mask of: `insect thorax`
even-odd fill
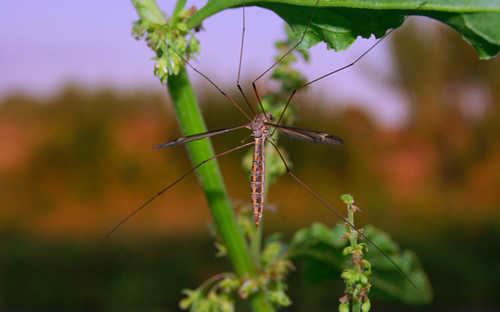
[[[249,126],[250,130],[252,130],[254,138],[258,138],[262,137],[267,138],[270,134],[270,129],[269,131],[270,126],[269,126],[264,123],[275,120],[271,113],[263,114],[265,113],[258,113],[252,121]]]

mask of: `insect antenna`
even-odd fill
[[[192,173],[201,166],[209,161],[220,157],[228,154],[232,152],[254,144],[254,142],[250,142],[232,148],[223,152],[217,154],[203,161],[192,167],[178,178],[174,181],[168,185],[164,187],[158,192],[146,201],[140,206],[134,210],[126,216],[119,222],[106,234],[104,238],[107,239],[115,232],[125,223],[131,218],[146,207],[151,203],[157,198],[171,188],[180,182],[186,177]]]
[[[205,79],[219,91],[223,96],[227,98],[236,109],[249,121],[253,120],[252,119],[237,103],[234,99],[221,88],[211,79],[205,74],[198,69],[193,65],[184,57],[173,48],[175,47],[169,46],[173,49],[172,50],[178,57],[182,59],[185,64],[186,64],[197,73],[203,77]]]
[[[416,285],[411,279],[394,260],[390,258],[388,254],[385,252],[361,231],[356,228],[351,222],[338,211],[325,201],[304,182],[295,175],[288,165],[284,157],[276,144],[270,139],[267,141],[269,141],[276,150],[284,165],[288,174],[300,185],[310,193],[316,199],[323,205],[332,212],[340,219],[346,224],[360,235],[364,239],[371,245],[377,249],[399,272],[415,289],[419,289]]]
[[[357,63],[366,55],[378,45],[392,33],[394,29],[391,29],[387,32],[379,39],[349,64],[340,67],[318,77],[301,85],[292,91],[288,99],[286,104],[281,113],[276,124],[280,124],[285,112],[289,105],[292,99],[298,90],[305,87],[310,85],[320,80],[335,74],[348,68],[353,66]]]
[[[320,0],[316,0],[314,7],[313,7],[311,15],[309,21],[306,26],[299,40],[287,51],[282,55],[269,67],[256,78],[252,81],[252,86],[257,99],[262,110],[264,114],[266,113],[264,109],[262,104],[261,99],[256,86],[256,82],[272,69],[276,66],[281,63],[283,59],[296,49],[303,41],[308,30],[311,24]]]
[[[246,4],[245,0],[243,0],[242,13],[242,32],[240,50],[238,67],[237,82],[237,87],[247,105],[250,109],[251,110],[253,115],[255,116],[256,112],[252,105],[251,105],[242,88],[240,84],[241,71],[243,55],[244,47],[244,42],[246,30],[246,25],[245,10]]]

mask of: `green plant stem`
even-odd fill
[[[174,9],[172,13],[172,18],[175,19],[175,18],[179,13],[180,11],[184,9],[185,5],[185,4],[187,0],[178,0]]]
[[[355,230],[351,228],[349,237],[350,241],[351,247],[355,248],[357,246],[358,242],[358,234]],[[361,301],[356,298],[352,297],[352,312],[361,312]],[[354,225],[354,209],[352,203],[348,203],[350,204],[347,204],[348,215],[348,219],[351,224]],[[358,264],[357,264],[353,262],[353,265],[356,271],[361,272],[361,269]]]
[[[156,4],[155,0],[132,0],[132,3],[141,19],[157,24],[165,24],[167,21],[163,14]]]
[[[260,257],[261,251],[262,233],[262,229],[264,224],[263,219],[265,218],[262,218],[259,227],[255,229],[255,232],[251,239],[249,249],[251,259],[255,268],[258,270],[260,269]],[[265,189],[265,193],[266,195],[266,191]],[[265,188],[267,189],[266,185]]]
[[[218,232],[221,236],[228,250],[228,254],[235,267],[237,274],[242,277],[248,277],[254,275],[255,271],[248,256],[244,240],[240,232],[237,227],[229,199],[226,193],[222,178],[216,161],[210,161],[197,170],[200,178],[200,182],[208,202],[211,212],[216,224]],[[169,76],[167,83],[169,93],[173,101],[174,107],[181,131],[184,136],[190,135],[207,131],[185,70],[183,68],[177,76]],[[187,144],[187,150],[193,164],[197,164],[215,155],[208,139],[204,139],[191,142]]]
[[[355,230],[351,229],[350,230],[350,242],[352,247],[356,246],[357,244],[358,233]],[[347,210],[348,210],[348,220],[353,226],[354,224],[354,211],[352,205],[353,204],[348,204]]]
[[[250,258],[244,238],[237,225],[217,162],[213,160],[200,167],[197,172],[218,231],[227,248],[229,257],[238,275],[242,278],[255,276],[256,270]],[[175,76],[169,76],[167,83],[168,90],[173,102],[177,118],[184,136],[207,131],[185,68],[182,68],[179,74]],[[152,23],[165,24],[167,21],[154,0],[131,0],[141,19]],[[215,155],[209,139],[205,139],[187,143],[187,150],[193,164],[197,164]],[[249,298],[254,311],[263,312],[273,312],[273,308],[263,293],[259,292]],[[184,0],[179,0],[177,7],[183,6]]]

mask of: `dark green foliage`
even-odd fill
[[[429,14],[429,16],[439,20],[447,24],[457,31],[460,32],[464,39],[475,48],[481,59],[487,59],[496,56],[500,51],[500,32],[498,31],[500,28],[500,13],[471,13],[463,14],[441,13],[438,12]]]
[[[419,288],[416,289],[405,279],[383,255],[374,248],[368,245],[367,258],[372,265],[372,280],[374,296],[397,299],[407,303],[428,303],[432,298],[430,286],[426,276],[414,254],[408,251],[401,252],[398,246],[386,233],[371,226],[366,226],[365,235],[375,243],[395,261]],[[314,224],[309,228],[301,230],[295,234],[289,248],[290,259],[304,261],[309,264],[308,274],[310,279],[319,280],[325,280],[338,277],[341,271],[347,264],[348,260],[343,256],[342,252],[349,242],[343,238],[345,234],[345,228],[343,224],[339,224],[331,229],[320,224]]]
[[[333,49],[337,51],[346,49],[360,36],[364,38],[369,38],[373,33],[378,38],[384,35],[388,29],[400,27],[404,20],[404,15],[397,12],[390,12],[340,8],[319,8],[315,9],[310,7],[291,6],[282,4],[267,3],[262,6],[273,11],[286,21],[291,27],[296,34],[302,34],[310,20],[310,16],[314,13],[314,17],[302,46],[309,48],[320,42],[325,42],[328,49]]]
[[[311,46],[322,41],[326,43],[329,49],[342,50],[348,48],[358,36],[366,38],[373,34],[377,37],[382,36],[390,28],[396,28],[402,24],[406,16],[418,15],[431,17],[449,25],[462,34],[465,40],[475,48],[481,59],[487,59],[497,55],[500,50],[499,26],[500,16],[500,1],[484,1],[414,0],[401,1],[397,0],[343,0],[326,2],[320,1],[311,27],[305,41],[307,45]],[[316,0],[261,0],[259,1],[246,1],[247,5],[254,5],[269,9],[273,11],[291,25],[299,35],[309,22],[311,9],[316,4]],[[242,0],[211,0],[188,20],[188,27],[193,27],[199,24],[207,17],[228,8],[242,5]]]

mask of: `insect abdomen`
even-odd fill
[[[264,199],[265,165],[264,156],[264,142],[265,140],[261,137],[255,139],[255,150],[254,150],[250,181],[251,197],[255,225],[258,226],[262,216],[263,205]]]

